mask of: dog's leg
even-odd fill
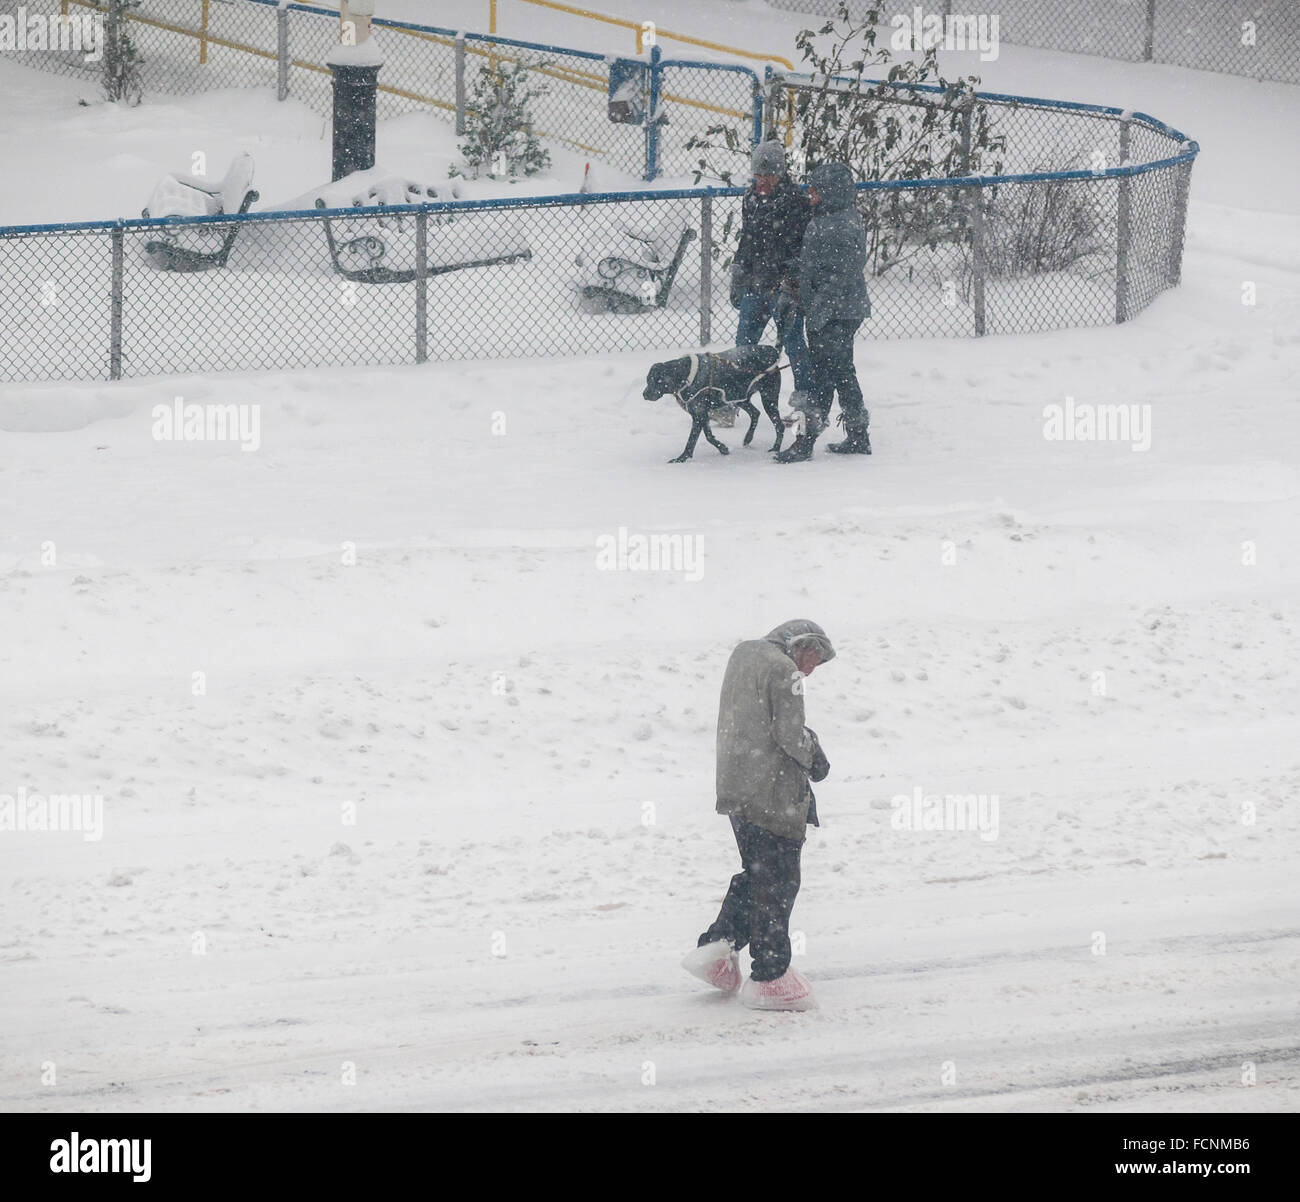
[[[712,433],[707,415],[704,419],[703,432],[706,439],[713,446],[724,456],[729,454],[729,449],[722,443],[715,438]]]
[[[692,422],[692,427],[684,450],[679,456],[667,462],[676,463],[684,462],[692,458],[695,447],[701,431],[705,429],[705,422],[695,415]]]
[[[759,416],[758,410],[746,399],[737,403],[737,407],[742,409],[748,416],[750,420],[749,428],[743,440],[743,445],[748,446],[751,442],[754,436]]]
[[[776,432],[776,440],[770,452],[778,452],[781,448],[785,431],[779,412],[779,401],[781,381],[779,375],[774,375],[764,380],[760,388],[760,396],[765,412],[772,422]]]

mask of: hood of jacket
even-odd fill
[[[817,648],[824,663],[834,658],[835,652],[829,639],[822,628],[814,621],[803,619],[796,619],[781,624],[765,636],[766,641],[776,644],[786,655],[791,655],[796,648],[805,644],[811,644]]]
[[[808,180],[809,186],[816,189],[821,199],[813,209],[814,216],[850,207],[854,203],[855,193],[853,177],[846,163],[828,163],[815,168],[811,173]]]

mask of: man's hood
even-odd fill
[[[813,646],[818,650],[823,664],[836,656],[832,644],[822,628],[814,621],[803,619],[796,619],[784,623],[775,628],[765,636],[766,640],[779,646],[786,654],[791,655],[797,648],[807,645]]]
[[[820,201],[814,210],[814,214],[835,211],[849,207],[854,203],[855,191],[853,178],[849,167],[843,163],[828,163],[815,168],[809,176],[808,182],[810,187],[816,188],[820,196]]]

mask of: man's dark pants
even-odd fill
[[[770,319],[776,328],[776,340],[788,354],[795,389],[810,390],[812,385],[812,367],[804,333],[804,320],[802,312],[796,309],[783,317],[780,310],[778,289],[774,288],[768,292],[745,291],[740,303],[736,341],[737,345],[758,345]]]
[[[792,958],[788,922],[800,887],[801,842],[782,837],[734,816],[730,818],[742,861],[742,871],[733,877],[716,921],[698,940],[698,946],[726,938],[739,950],[749,944],[752,958],[751,977],[758,982],[774,980],[785,974]]]
[[[823,429],[827,426],[834,396],[837,391],[847,431],[850,435],[866,432],[868,419],[853,360],[855,334],[862,323],[849,321],[830,321],[818,330],[807,330],[807,337],[812,369],[812,389]]]

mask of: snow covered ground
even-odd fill
[[[1142,107],[1200,139],[1182,284],[1125,327],[961,341],[860,343],[858,364],[873,417],[874,457],[776,468],[764,453],[772,434],[671,467],[688,425],[675,405],[639,397],[650,355],[154,379],[111,385],[8,386],[0,395],[3,795],[102,794],[102,834],[0,830],[0,1101],[21,1110],[530,1109],[1295,1110],[1299,1093],[1295,855],[1300,842],[1295,532],[1300,510],[1300,203],[1278,158],[1289,108],[1268,119],[1225,77],[1022,51],[1018,78],[1005,50],[996,87]],[[711,919],[735,865],[728,825],[712,812],[715,700],[730,647],[794,616],[821,621],[840,652],[808,682],[808,713],[831,758],[792,925],[822,1008],[808,1014],[754,1015],[692,981],[676,964]],[[32,100],[25,129],[0,128],[0,149],[46,171],[0,193],[0,221],[100,215],[178,165],[158,111],[50,113]],[[228,96],[184,101],[235,146],[282,114],[285,137],[265,159],[286,196],[310,186],[329,151],[290,109],[241,111]],[[1147,406],[1151,446],[1046,439],[1044,406],[1074,403]],[[153,406],[185,402],[250,406],[260,445],[155,440]],[[919,793],[997,796],[996,824],[983,831],[898,829],[893,799]],[[657,533],[693,557],[681,570],[604,570],[606,541]],[[69,85],[0,64],[5,99]],[[1232,138],[1217,142],[1197,120],[1222,108]],[[1096,87],[1039,86],[1071,70]]]

